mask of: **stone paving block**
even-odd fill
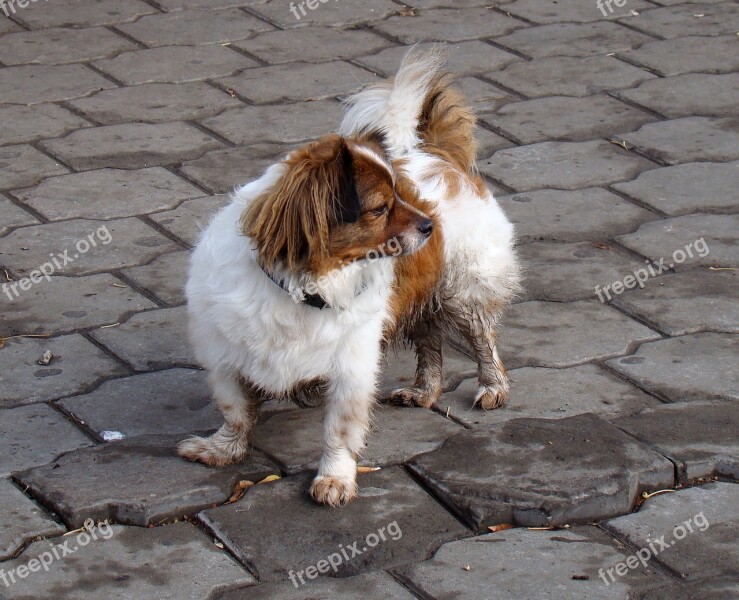
[[[299,143],[316,139],[336,129],[339,125],[343,109],[338,103],[327,100],[287,105],[251,106],[225,111],[218,116],[202,121],[203,125],[238,145],[246,145],[260,143]]]
[[[220,44],[247,38],[258,32],[274,29],[271,25],[236,8],[220,10],[200,10],[196,9],[144,16],[133,23],[128,23],[117,26],[120,30],[149,47],[155,47],[171,45],[189,45]]]
[[[656,118],[647,113],[605,95],[596,95],[583,98],[576,98],[563,96],[538,99],[507,104],[497,110],[495,114],[482,116],[483,121],[513,136],[524,144],[553,140],[568,141],[584,141],[608,137],[613,134],[632,131],[649,122],[654,122]]]
[[[568,191],[560,190],[542,190],[499,197],[498,202],[509,219],[515,224],[518,243],[526,243],[539,240],[548,240],[570,242],[611,238],[619,234],[635,231],[642,222],[657,219],[656,215],[633,204],[601,188],[589,188],[581,190]]]
[[[722,600],[739,596],[739,585],[735,576],[729,576],[725,577],[717,577],[686,582],[678,587],[674,586],[666,586],[649,594],[644,600]]]
[[[27,543],[38,537],[47,536],[55,536],[65,533],[65,528],[55,521],[41,508],[32,501],[17,487],[8,479],[0,479],[0,560],[5,560],[10,558]]]
[[[719,475],[735,479],[739,478],[739,442],[734,435],[736,424],[739,420],[739,404],[733,402],[711,401],[705,402],[697,401],[662,406],[646,410],[638,415],[617,420],[614,424],[632,435],[656,448],[663,454],[678,463],[680,476],[684,483],[704,477]]]
[[[737,257],[735,236],[739,226],[739,215],[707,215],[697,214],[676,217],[644,224],[634,233],[617,237],[622,244],[657,262],[664,257],[664,262],[655,271],[665,266],[679,271],[698,266],[736,267]]]
[[[333,2],[326,6],[321,3],[312,10],[308,7],[304,14],[296,5],[297,17],[287,4],[278,0],[268,0],[256,4],[251,8],[255,13],[278,25],[282,28],[293,28],[305,26],[316,26],[343,27],[383,19],[401,10],[390,0],[365,0],[360,3],[356,2]]]
[[[135,44],[103,27],[96,27],[87,29],[54,28],[8,35],[3,38],[4,53],[3,60],[5,65],[39,64],[54,65],[106,58],[124,51],[139,49]]]
[[[489,534],[468,540],[444,544],[431,559],[396,571],[404,581],[410,581],[413,589],[420,590],[430,597],[449,599],[462,598],[469,600],[509,600],[513,598],[535,598],[539,600],[555,600],[565,598],[569,600],[623,600],[627,598],[643,598],[642,593],[670,585],[669,579],[652,568],[629,570],[627,574],[606,586],[599,576],[599,570],[628,559],[628,550],[594,527],[579,527],[566,531],[531,531],[516,529]],[[469,570],[461,567],[469,565]]]
[[[115,525],[95,530],[98,539],[87,538],[85,545],[79,537],[73,537],[67,548],[75,552],[51,564],[47,573],[16,580],[12,587],[12,599],[31,600],[41,598],[74,598],[78,600],[93,600],[101,598],[156,598],[160,600],[181,600],[185,598],[211,598],[215,593],[236,587],[255,583],[253,577],[222,550],[218,549],[209,537],[188,523],[177,523],[163,527],[153,528],[127,527]],[[19,558],[3,566],[8,569],[14,569],[43,554],[62,542],[51,540],[35,542]]]
[[[478,127],[475,135],[478,142],[478,158],[489,156],[497,150],[511,147],[515,145],[512,141],[482,127]],[[488,184],[489,188],[493,189],[496,196],[506,192],[500,191],[495,187]]]
[[[675,6],[645,10],[636,18],[627,18],[623,21],[630,26],[654,35],[664,38],[678,38],[695,34],[697,28],[706,35],[735,34],[739,27],[739,8],[734,2],[725,2],[707,5],[682,4]],[[633,5],[629,4],[627,8]]]
[[[127,218],[111,221],[101,222],[80,219],[25,227],[14,231],[0,239],[0,262],[12,270],[20,277],[30,277],[32,272],[44,266],[55,275],[83,275],[146,263],[161,254],[181,249],[178,245],[138,219]],[[58,264],[53,263],[55,257]]]
[[[468,531],[436,502],[398,466],[359,476],[360,497],[338,510],[318,506],[307,496],[311,476],[290,477],[273,483],[250,487],[239,502],[203,512],[201,518],[236,556],[253,566],[263,582],[286,580],[290,571],[301,571],[345,547],[351,560],[343,561],[329,576],[345,577],[366,571],[385,569],[421,560],[443,543],[468,535]],[[375,537],[383,526],[386,539],[371,547]],[[361,555],[352,554],[353,543]]]
[[[113,83],[82,64],[52,66],[46,65],[32,65],[11,67],[0,69],[0,103],[11,103],[31,105],[39,103],[73,99],[104,89],[116,87]]]
[[[190,252],[185,251],[181,252],[174,252],[162,255],[146,265],[125,269],[122,273],[139,286],[145,289],[170,306],[177,306],[185,303],[184,289],[190,262]]]
[[[646,35],[607,21],[599,21],[585,24],[563,23],[555,23],[543,26],[520,29],[507,36],[496,38],[495,42],[533,58],[544,58],[554,56],[588,56],[613,53],[619,51],[627,51],[631,48],[653,41],[652,37]],[[515,9],[518,2],[510,7]]]
[[[500,150],[488,159],[480,161],[480,170],[494,179],[517,191],[525,191],[542,188],[554,188],[571,190],[597,186],[620,180],[632,179],[640,172],[655,166],[645,159],[625,151],[613,144],[603,141],[593,141],[572,143],[564,142],[546,142],[520,147]]]
[[[519,100],[519,98],[507,91],[499,87],[483,81],[475,77],[465,77],[458,79],[457,84],[468,100],[476,114],[482,116],[486,113],[496,112],[504,105],[510,102],[514,102]]]
[[[699,487],[657,496],[648,500],[637,513],[609,521],[606,526],[639,548],[651,548],[650,542],[659,553],[652,559],[668,566],[690,580],[727,576],[736,580],[736,567],[739,555],[736,539],[736,521],[739,517],[739,486],[728,483],[715,482]],[[660,540],[669,547],[665,549],[654,540]],[[687,520],[692,530],[686,524]]]
[[[89,27],[101,25],[110,25],[133,20],[143,15],[157,13],[155,9],[141,0],[98,0],[92,4],[85,0],[62,0],[51,4],[45,2],[41,4],[36,3],[16,12],[15,17],[22,23],[32,29],[41,29],[55,27]]]
[[[404,462],[419,454],[437,449],[448,437],[460,431],[460,427],[452,421],[426,409],[382,406],[374,410],[372,429],[368,435],[366,448],[359,459],[360,464],[367,466],[385,466]],[[316,469],[323,449],[323,431],[324,409],[320,407],[276,414],[257,426],[253,433],[252,444],[279,462],[287,474]]]
[[[633,356],[618,358],[608,361],[608,366],[653,393],[670,401],[677,402],[717,398],[739,399],[739,390],[736,383],[736,355],[739,344],[734,336],[714,333],[701,333],[643,344]]]
[[[674,474],[672,463],[596,415],[582,414],[561,419],[515,419],[483,428],[465,431],[450,438],[441,449],[414,459],[408,468],[440,499],[479,533],[489,526],[503,523],[532,527],[583,523],[629,513],[643,491],[672,487]]]
[[[664,76],[670,76],[693,72],[708,73],[728,73],[739,70],[739,56],[734,52],[736,43],[736,36],[732,34],[724,36],[688,36],[675,39],[651,41],[627,52],[621,52],[617,54],[630,62],[634,62]]]
[[[96,330],[91,332],[91,336],[138,371],[145,371],[169,368],[177,366],[198,366],[189,344],[187,330],[187,312],[185,307],[179,307],[145,312],[134,315],[127,321],[116,327]]]
[[[502,326],[500,352],[504,363],[509,369],[524,366],[538,366],[559,368],[581,364],[594,360],[626,353],[638,341],[652,340],[659,337],[657,333],[630,319],[614,309],[602,304],[597,299],[565,303],[531,301],[514,305],[505,314]]]
[[[587,242],[568,244],[553,242],[538,242],[521,246],[518,250],[519,258],[525,267],[524,298],[531,300],[541,300],[558,302],[596,298],[596,289],[622,279],[642,267],[644,263],[611,247]]]
[[[456,43],[445,43],[444,47],[448,55],[446,67],[449,71],[458,75],[476,75],[502,68],[521,59],[515,55],[478,40]],[[387,49],[373,55],[360,57],[355,61],[387,77],[394,75],[398,68],[405,53],[410,49],[406,45]],[[439,44],[427,43],[422,43],[418,45],[420,49],[430,48]]]
[[[71,218],[110,219],[174,208],[182,200],[202,196],[202,191],[158,166],[149,169],[131,170],[105,169],[45,179],[42,183],[32,188],[14,191],[14,196],[52,221]]]
[[[14,22],[8,18],[4,16],[0,16],[0,34],[3,34],[11,32],[22,31],[22,28]]]
[[[736,197],[736,191],[739,187],[739,162],[727,163],[714,163],[700,162],[685,164],[646,171],[632,181],[617,183],[611,187],[625,194],[657,209],[671,216],[678,216],[696,212],[735,212],[739,210],[739,201]]]
[[[631,10],[641,11],[655,6],[642,0],[630,0],[622,6],[611,3],[612,13],[609,7],[605,7],[606,14],[594,3],[587,0],[560,0],[554,1],[528,0],[518,0],[512,4],[504,7],[506,11],[530,21],[541,24],[558,22],[579,23],[612,19],[631,15]],[[629,22],[628,18],[624,21]]]
[[[193,120],[211,117],[226,109],[242,106],[241,102],[220,90],[201,82],[176,84],[155,83],[103,91],[89,97],[71,101],[69,104],[87,116],[104,125],[112,125],[131,122],[159,123],[180,120]]]
[[[60,136],[74,130],[90,126],[89,122],[61,107],[54,104],[38,104],[31,106],[9,105],[0,106],[0,122],[4,123],[0,133],[0,145],[29,142],[44,138]]]
[[[411,44],[424,41],[457,42],[504,35],[526,25],[521,21],[494,11],[489,8],[469,8],[461,10],[456,8],[445,8],[419,11],[415,17],[394,16],[372,26],[377,30],[398,40],[403,44]]]
[[[50,462],[63,453],[92,445],[92,443],[86,436],[59,413],[46,404],[32,405],[0,410],[0,445],[3,449],[0,453],[0,477],[4,477],[16,471],[46,464]]]
[[[115,58],[95,62],[94,66],[128,85],[136,85],[145,83],[166,82],[176,83],[196,81],[225,76],[232,75],[243,69],[257,66],[258,62],[221,45],[209,45],[196,47],[178,46],[163,47],[124,53]]]
[[[669,118],[676,118],[698,115],[714,117],[729,117],[736,114],[736,99],[739,94],[739,75],[735,74],[716,75],[698,74],[687,74],[644,82],[636,88],[617,92],[618,96],[648,108]]]
[[[18,145],[0,147],[0,189],[9,189],[33,185],[37,183],[46,177],[68,173],[68,169],[56,161],[29,145],[22,144]]]
[[[48,339],[38,338],[21,338],[5,340],[0,352],[0,406],[9,407],[13,405],[52,400],[85,391],[105,377],[123,376],[127,371],[123,366],[80,335],[75,334]],[[39,361],[48,350],[54,355],[49,365],[39,365]]]
[[[592,364],[566,369],[551,369],[528,367],[508,371],[511,381],[510,400],[503,408],[486,411],[473,407],[473,402],[478,389],[477,379],[468,379],[453,391],[445,393],[437,404],[439,410],[467,426],[474,428],[522,417],[554,419],[585,413],[594,413],[608,420],[636,413],[646,408],[659,405],[659,401]]]
[[[190,369],[171,369],[113,380],[103,384],[93,392],[59,401],[59,405],[66,411],[82,421],[100,437],[102,431],[117,431],[128,437],[149,434],[187,434],[218,429],[224,419],[211,403],[204,372]]]
[[[11,289],[14,298],[11,302],[5,293],[0,295],[3,317],[0,327],[0,336],[49,333],[59,334],[90,327],[97,327],[115,323],[128,313],[152,308],[157,305],[123,284],[109,273],[84,277],[51,277],[50,281],[44,280],[25,291],[19,288]]]
[[[232,43],[231,46],[243,50],[265,62],[273,65],[294,62],[326,62],[334,60],[349,60],[365,54],[373,54],[390,46],[390,42],[368,31],[358,30],[345,31],[328,27],[305,27],[296,29],[272,31],[259,34],[251,39]],[[362,10],[355,6],[355,10]]]
[[[246,70],[234,77],[217,80],[220,84],[234,90],[243,97],[254,103],[272,103],[284,101],[292,101],[303,102],[329,98],[354,92],[363,85],[380,81],[376,76],[361,68],[342,61],[318,64],[310,64],[294,63]],[[340,120],[342,112],[337,110],[336,118]],[[292,107],[292,111],[301,112],[300,108]]]
[[[319,578],[312,581],[304,578],[305,584],[296,588],[294,584],[290,582],[266,584],[241,588],[226,593],[217,600],[271,600],[277,598],[281,600],[295,600],[340,598],[342,600],[413,600],[414,596],[394,580],[392,576],[382,571],[378,571],[343,579]]]
[[[225,503],[231,497],[238,482],[246,479],[255,483],[272,474],[279,474],[277,468],[259,453],[253,453],[241,464],[219,469],[188,461],[178,456],[176,447],[182,435],[144,435],[68,453],[53,463],[17,474],[16,478],[32,496],[51,506],[70,528],[80,528],[88,517],[97,521],[110,520],[122,524],[144,527],[195,514],[201,510]]]
[[[70,134],[65,137],[41,142],[43,148],[54,155],[60,157],[76,170],[86,170],[110,167],[132,169],[149,167],[155,165],[172,164],[199,157],[211,150],[223,148],[225,144],[189,124],[182,122],[152,124],[144,123],[131,123],[84,129]]]
[[[618,60],[610,56],[596,56],[584,58],[560,56],[562,57],[541,58],[528,62],[514,63],[503,70],[490,72],[485,75],[494,82],[499,83],[529,98],[544,97],[555,95],[584,97],[606,90],[632,87],[641,82],[656,77],[646,71]]]
[[[0,235],[4,235],[12,229],[16,227],[27,225],[37,224],[38,222],[31,214],[21,209],[4,197],[0,196],[0,212],[3,216],[3,220],[0,224]]]
[[[669,335],[676,336],[706,331],[730,333],[739,333],[739,306],[736,301],[737,276],[735,271],[711,271],[707,269],[699,269],[677,274],[670,274],[647,281],[644,288],[625,291],[622,295],[614,295],[613,303],[626,312],[637,317]]]
[[[230,203],[230,198],[227,194],[218,196],[206,197],[187,200],[175,209],[150,215],[151,219],[168,231],[192,246],[196,244],[201,233],[209,224],[213,216],[223,207]]]

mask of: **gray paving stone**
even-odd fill
[[[71,218],[108,219],[146,213],[174,208],[180,201],[202,195],[202,191],[160,167],[155,167],[147,169],[130,170],[104,169],[58,177],[48,178],[37,186],[27,189],[14,191],[14,196],[52,221]]]
[[[500,83],[529,98],[557,95],[583,97],[607,90],[632,87],[642,81],[656,77],[646,71],[618,60],[610,56],[596,56],[584,58],[560,56],[562,57],[541,58],[528,62],[515,63],[500,71],[491,72],[485,75],[494,82]]]
[[[252,106],[224,111],[221,115],[202,121],[202,124],[238,145],[246,145],[260,143],[298,143],[315,139],[338,127],[343,110],[339,104],[333,101],[318,101],[298,104],[286,105]]]
[[[463,598],[470,600],[508,600],[514,598],[535,598],[539,600],[558,600],[564,598],[571,600],[621,600],[640,597],[648,590],[661,588],[670,584],[668,578],[652,568],[633,570],[606,586],[599,576],[599,569],[609,567],[628,558],[628,550],[594,527],[578,527],[567,531],[531,531],[516,529],[495,533],[443,545],[430,560],[399,570],[400,577],[410,581],[414,588],[442,599]]]
[[[109,273],[84,277],[51,277],[50,281],[43,280],[26,291],[16,288],[18,295],[11,301],[5,293],[0,295],[3,317],[0,327],[0,336],[48,333],[60,334],[84,328],[113,324],[129,313],[155,307],[152,302],[123,284]]]
[[[448,437],[460,431],[460,427],[452,421],[426,409],[380,406],[373,412],[373,430],[368,434],[367,445],[359,461],[364,466],[385,466],[404,462],[419,454],[437,449]],[[322,452],[324,408],[315,408],[276,414],[257,426],[254,431],[252,441],[255,446],[279,462],[287,474],[316,469]]]
[[[366,571],[385,569],[424,558],[442,543],[468,535],[468,531],[398,467],[359,476],[360,497],[339,510],[328,510],[316,506],[308,496],[309,476],[290,477],[270,484],[250,487],[242,499],[234,504],[206,511],[200,516],[234,554],[255,567],[261,581],[268,582],[287,579],[290,571],[300,571],[355,543],[361,554],[343,562],[331,576],[345,577]],[[386,540],[371,548],[365,537],[377,533],[381,527],[390,528],[385,533]]]
[[[171,369],[113,380],[103,384],[93,392],[84,395],[61,400],[58,404],[66,411],[82,421],[100,437],[102,431],[117,431],[128,437],[150,434],[187,434],[215,429],[222,424],[222,416],[211,403],[204,372],[190,369]]]
[[[712,73],[728,73],[739,70],[739,56],[735,53],[736,37],[734,33],[730,35],[710,37],[704,35],[688,36],[675,39],[651,41],[637,48],[618,54],[631,62],[635,62],[648,68],[653,71],[665,76],[670,76],[693,72]]]
[[[216,212],[230,202],[230,197],[226,195],[211,196],[184,201],[180,206],[173,210],[152,214],[150,218],[171,233],[192,246],[196,244],[201,232],[205,229]]]
[[[132,123],[85,129],[70,134],[65,137],[41,142],[42,147],[54,155],[60,157],[75,169],[82,170],[105,168],[143,168],[155,165],[172,164],[199,157],[211,150],[223,148],[224,144],[189,124],[182,122],[152,124],[144,123]]]
[[[625,194],[657,209],[671,216],[678,216],[696,212],[736,212],[739,208],[739,201],[734,194],[739,187],[739,162],[727,163],[711,163],[701,162],[685,164],[646,171],[633,180],[614,184],[614,188]]]
[[[349,60],[365,54],[373,54],[389,46],[390,42],[368,31],[358,30],[345,31],[328,27],[305,27],[297,29],[272,31],[260,34],[251,39],[232,43],[232,47],[241,49],[271,65],[294,62],[326,62],[334,60]]]
[[[567,23],[555,23],[538,27],[532,27],[519,30],[507,36],[496,38],[495,42],[533,58],[542,58],[554,56],[589,56],[624,51],[647,42],[654,41],[652,37],[646,35],[607,21],[599,21],[583,24]],[[515,9],[518,3],[514,3],[510,8]]]
[[[111,520],[117,523],[144,527],[195,514],[199,511],[225,502],[231,497],[238,482],[246,479],[255,483],[272,474],[280,473],[266,457],[254,452],[241,464],[219,469],[184,460],[177,455],[176,447],[182,435],[146,435],[126,439],[69,453],[49,465],[28,470],[18,474],[17,479],[32,496],[51,506],[70,528],[80,528],[88,517],[97,521]]]
[[[658,218],[653,214],[601,188],[588,188],[581,190],[568,191],[560,190],[542,190],[499,197],[498,201],[508,218],[515,224],[518,242],[523,243],[540,240],[571,242],[590,240],[600,240],[613,237],[619,234],[635,231],[641,223]]]
[[[473,401],[478,390],[477,379],[468,379],[453,391],[444,394],[437,405],[440,411],[471,428],[483,426],[522,417],[556,419],[584,413],[594,413],[608,420],[636,413],[646,408],[660,405],[659,401],[592,364],[565,369],[552,369],[528,367],[508,371],[511,381],[510,400],[502,409],[484,411],[473,407]]]
[[[228,94],[202,82],[176,84],[155,83],[103,91],[90,97],[71,101],[70,104],[87,116],[104,125],[114,125],[133,121],[151,123],[159,123],[178,120],[195,120],[213,116],[228,108],[238,107],[243,104]]]
[[[22,31],[22,28],[8,18],[4,16],[0,16],[0,34],[4,34],[9,32]]]
[[[13,472],[49,463],[62,453],[92,445],[91,441],[80,431],[60,414],[45,403],[0,410],[0,445],[3,449],[0,453],[0,476],[4,477]]]
[[[10,558],[26,544],[38,537],[59,535],[65,533],[65,528],[51,518],[45,511],[32,501],[17,487],[8,479],[0,479],[0,560],[5,560]]]
[[[55,66],[41,65],[30,65],[4,68],[0,70],[0,103],[13,103],[30,105],[39,103],[73,99],[104,89],[116,87],[113,83],[83,65],[76,64]]]
[[[90,333],[93,337],[116,355],[122,358],[137,371],[145,371],[182,366],[198,366],[188,341],[187,328],[187,311],[184,307],[143,312],[133,316],[127,321],[116,327],[96,330]]]
[[[518,0],[503,9],[535,23],[545,23],[568,22],[576,23],[598,21],[608,18],[613,19],[627,15],[631,15],[631,10],[640,11],[655,6],[642,0],[630,0],[621,7],[612,2],[613,13],[606,7],[606,14],[593,2],[586,0],[559,0],[555,1],[527,0]],[[625,21],[629,21],[628,17]]]
[[[475,77],[465,77],[458,79],[457,84],[468,100],[475,113],[481,116],[490,113],[498,111],[500,107],[510,102],[514,102],[519,100],[519,98],[507,91],[499,87],[483,81]]]
[[[680,271],[699,266],[735,267],[737,262],[736,233],[739,226],[739,215],[707,215],[697,214],[676,217],[644,224],[635,233],[619,236],[618,240],[626,246],[657,262],[664,257],[664,266]]]
[[[59,136],[71,131],[85,127],[90,126],[90,123],[61,107],[54,104],[38,104],[31,106],[9,105],[0,106],[0,122],[4,123],[0,133],[0,145],[29,142],[44,138]]]
[[[342,61],[318,64],[310,64],[294,63],[246,70],[234,77],[217,80],[220,84],[234,90],[243,97],[255,103],[269,103],[285,101],[297,101],[302,102],[328,98],[351,93],[364,84],[375,83],[379,80],[376,76],[363,69]],[[300,107],[291,107],[294,111],[301,112]]]
[[[148,529],[139,527],[109,526],[95,530],[98,539],[87,538],[85,545],[79,537],[73,538],[68,549],[76,548],[75,552],[52,564],[47,573],[16,580],[12,587],[12,599],[31,600],[35,598],[74,598],[78,600],[121,597],[122,593],[132,598],[156,598],[160,600],[181,600],[185,598],[209,598],[219,591],[255,583],[252,576],[194,526],[187,523],[176,523],[168,526]],[[58,542],[52,540],[33,543],[18,559],[7,563],[7,569],[15,569],[46,552],[51,552]]]
[[[0,196],[0,212],[3,216],[3,220],[0,224],[0,235],[4,235],[13,228],[26,225],[35,224],[39,222],[29,213],[21,209],[4,197]]]
[[[566,141],[584,141],[607,137],[615,133],[632,131],[649,122],[654,122],[656,118],[642,111],[604,95],[595,95],[584,98],[565,97],[567,96],[543,98],[521,102],[510,103],[498,109],[495,114],[482,116],[483,121],[513,136],[524,144],[553,140]]]
[[[594,414],[583,414],[561,419],[516,419],[487,427],[465,431],[450,438],[441,449],[414,459],[409,466],[412,473],[419,478],[452,510],[479,532],[492,525],[505,523],[533,527],[583,523],[631,512],[641,492],[673,486],[673,463]]]
[[[501,356],[508,369],[524,366],[537,366],[558,368],[583,364],[592,360],[626,353],[635,342],[659,338],[658,334],[623,315],[614,309],[602,304],[597,299],[565,303],[542,302],[536,301],[516,304],[506,312],[501,333]]]
[[[736,384],[736,363],[737,341],[734,336],[714,333],[701,333],[643,344],[633,356],[618,358],[608,361],[608,366],[649,391],[669,401],[678,402],[718,398],[729,399],[739,399],[739,391]]]
[[[140,287],[145,289],[170,306],[177,306],[185,303],[184,288],[190,263],[190,252],[184,251],[182,252],[174,252],[162,255],[146,265],[125,269],[122,273],[129,278]]]
[[[564,142],[546,142],[515,148],[500,150],[490,158],[480,161],[480,170],[517,191],[525,191],[543,188],[551,188],[571,190],[597,186],[616,181],[634,178],[640,171],[653,167],[652,163],[605,141],[593,141],[572,143]]]
[[[96,27],[85,29],[53,28],[7,35],[3,38],[4,52],[3,61],[6,65],[39,64],[54,65],[106,58],[124,51],[138,49],[135,44],[103,27]]]
[[[126,368],[81,336],[76,334],[48,339],[38,338],[22,338],[6,340],[0,352],[0,406],[9,407],[14,405],[53,400],[65,396],[83,392],[105,377],[119,376],[126,373]],[[48,350],[54,355],[49,365],[39,365],[39,361]]]
[[[478,142],[478,158],[489,156],[497,150],[514,146],[513,142],[497,134],[482,127],[478,127],[475,135]],[[498,190],[496,186],[489,186],[496,194],[505,193]]]
[[[232,75],[245,68],[257,66],[258,62],[221,45],[210,45],[197,47],[177,46],[170,46],[125,53],[115,58],[95,62],[94,66],[128,85],[161,82],[170,82],[175,83],[196,81],[225,76]]]
[[[617,420],[614,424],[660,451],[664,455],[678,463],[680,476],[684,483],[704,477],[719,475],[735,479],[739,478],[739,444],[734,433],[736,424],[739,419],[739,404],[732,402],[702,402],[698,401],[662,406],[646,410],[638,415]]]
[[[180,249],[178,245],[138,219],[127,218],[108,222],[90,221],[81,219],[31,226],[18,229],[0,239],[0,261],[20,277],[29,277],[32,272],[49,263],[45,269],[55,275],[83,275],[146,263],[161,254]],[[53,258],[57,258],[58,266],[53,263]]]
[[[553,242],[538,242],[521,246],[518,250],[518,255],[525,269],[524,293],[523,297],[530,300],[541,300],[557,302],[567,302],[594,298],[596,286],[602,287],[614,281],[618,281],[643,266],[642,262],[609,246],[587,242],[568,244]]]
[[[157,12],[154,8],[140,0],[98,0],[92,4],[84,0],[61,0],[50,5],[45,2],[41,4],[31,4],[26,8],[17,12],[15,16],[20,22],[32,29],[40,29],[54,27],[90,27],[100,25],[109,25],[133,20],[143,15]]]
[[[9,189],[33,185],[37,183],[46,177],[68,173],[68,169],[54,160],[50,158],[30,145],[23,144],[19,145],[0,147],[0,189]]]
[[[648,500],[638,513],[609,521],[607,527],[628,538],[631,543],[641,548],[650,548],[650,541],[659,553],[654,559],[672,568],[689,580],[726,576],[736,578],[736,566],[739,555],[736,543],[736,521],[739,516],[739,487],[733,484],[716,482],[697,488],[693,488],[657,496]],[[659,538],[670,547],[665,549],[654,542]],[[692,531],[686,526],[686,521],[690,523]]]
[[[328,6],[316,5],[314,10],[306,10],[305,15],[296,7],[298,18],[288,5],[278,0],[267,0],[252,7],[254,12],[283,28],[292,28],[306,26],[318,26],[341,27],[383,19],[399,10],[398,5],[388,0],[367,0],[360,3],[352,2],[340,2],[332,3]]]
[[[695,34],[698,27],[703,35],[735,34],[739,27],[739,8],[734,2],[725,2],[710,5],[702,4],[698,5],[686,4],[642,11],[638,17],[624,19],[627,24],[648,33],[665,38],[677,38]]]
[[[118,26],[120,30],[149,47],[173,45],[196,45],[222,43],[249,38],[255,33],[274,29],[269,24],[236,8],[220,10],[200,10],[196,9],[144,16],[133,23],[127,23]]]
[[[737,276],[735,271],[711,271],[707,269],[700,269],[676,274],[670,274],[648,281],[643,289],[626,290],[621,296],[614,296],[613,303],[628,313],[638,316],[641,320],[672,336],[676,336],[706,331],[730,333],[739,333],[739,307],[736,302]]]
[[[634,89],[619,91],[618,95],[670,118],[676,118],[698,115],[716,117],[728,117],[736,114],[736,99],[739,94],[739,74],[712,75],[702,74],[687,74],[678,76],[644,82]]]

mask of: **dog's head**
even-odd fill
[[[322,274],[353,261],[378,254],[398,256],[410,254],[421,248],[432,233],[434,223],[427,215],[412,206],[416,192],[412,186],[397,182],[388,164],[369,145],[347,140],[337,135],[329,135],[290,155],[286,161],[284,174],[273,188],[252,202],[243,215],[243,231],[255,243],[264,268],[271,269],[280,266],[289,270]]]

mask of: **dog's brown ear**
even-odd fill
[[[284,175],[272,189],[252,201],[242,217],[243,232],[256,244],[263,266],[270,270],[279,264],[291,270],[301,267],[318,265],[328,254],[330,227],[340,219],[344,220],[347,207],[354,203],[351,199],[352,194],[356,195],[353,179],[351,154],[344,139],[337,135],[329,135],[294,153],[286,162],[287,169]]]

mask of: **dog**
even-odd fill
[[[392,394],[397,403],[431,407],[441,393],[441,351],[444,335],[458,331],[470,344],[478,359],[481,389],[474,402],[486,409],[501,405],[508,392],[507,378],[495,346],[498,315],[517,291],[518,273],[513,246],[513,230],[475,170],[474,116],[443,72],[441,55],[410,50],[394,80],[366,89],[348,100],[349,108],[338,134],[327,135],[269,167],[260,178],[235,191],[231,204],[215,216],[194,249],[186,290],[190,337],[198,360],[208,371],[209,387],[226,423],[209,438],[193,437],[178,444],[180,456],[218,467],[242,460],[248,452],[249,436],[264,398],[288,396],[309,388],[325,396],[324,449],[309,493],[317,503],[340,506],[357,496],[356,461],[364,448],[383,350],[389,341],[403,337],[416,342],[419,360],[415,386]]]

